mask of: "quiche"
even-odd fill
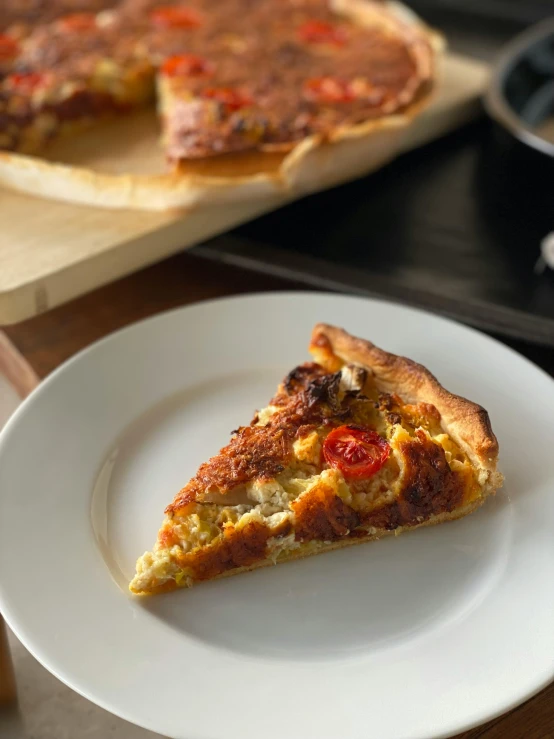
[[[190,0],[184,2],[152,0],[59,0],[18,9],[19,4],[11,0],[0,13],[0,149],[39,153],[52,139],[113,115],[121,115],[152,102],[157,88],[164,149],[173,168],[185,162],[245,151],[265,153],[286,152],[314,135],[325,141],[339,132],[402,112],[428,98],[434,79],[434,50],[430,34],[417,25],[407,23],[380,0]]]
[[[25,36],[16,40],[7,34],[0,38],[0,148],[29,153],[41,152],[49,142],[62,135],[73,134],[106,118],[125,114],[154,100],[154,68],[147,58],[136,53],[136,36],[124,28],[123,20],[118,13],[107,10],[99,13],[85,12],[66,14],[47,23],[37,25]],[[2,43],[5,49],[2,69]]]
[[[117,0],[2,0],[0,11],[0,32],[9,29],[12,33],[17,32],[21,33],[37,25],[46,23],[58,17],[75,13],[86,12],[96,12],[114,6]]]
[[[251,4],[240,0],[228,21],[225,34],[213,33],[207,38],[192,33],[186,54],[169,55],[162,64],[158,78],[158,98],[162,121],[164,142],[168,158],[173,163],[222,154],[257,150],[264,153],[287,152],[309,137],[328,138],[333,132],[397,113],[412,104],[429,86],[432,73],[432,52],[428,42],[403,23],[374,4],[366,3],[366,10],[374,8],[366,26],[338,13],[326,2],[307,1],[292,3],[259,0]],[[205,23],[218,28],[221,20],[216,14],[209,14]]]
[[[283,381],[268,406],[256,413],[250,424],[235,431],[228,445],[202,466],[168,506],[154,548],[138,559],[130,590],[139,595],[161,593],[214,579],[460,518],[476,510],[503,482],[497,467],[499,448],[486,411],[481,406],[447,391],[426,368],[406,358],[389,353],[341,329],[320,323],[313,330],[310,347],[313,360],[294,368]]]

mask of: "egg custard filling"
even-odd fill
[[[153,551],[140,556],[130,590],[136,594],[158,593],[254,568],[304,556],[465,515],[475,509],[502,481],[494,466],[477,463],[485,448],[473,449],[458,428],[451,434],[437,406],[416,396],[404,398],[369,365],[344,361],[326,344],[312,341],[312,350],[318,361],[303,364],[291,371],[268,406],[256,414],[250,425],[238,429],[220,453],[205,463],[169,505]],[[470,403],[470,408],[481,414],[485,411]],[[490,445],[489,461],[496,452]]]

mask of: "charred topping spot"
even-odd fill
[[[317,404],[326,403],[334,411],[340,411],[340,402],[339,397],[341,374],[342,373],[338,372],[333,374],[325,375],[310,382],[308,386],[304,392],[306,405],[310,408]]]
[[[302,424],[297,430],[295,435],[297,439],[308,435],[318,428],[316,424]]]
[[[391,530],[401,526],[414,525],[428,520],[431,516],[454,510],[461,503],[466,486],[463,477],[450,469],[443,448],[429,439],[423,432],[418,431],[415,438],[400,444],[399,448],[404,460],[404,480],[399,498],[393,502],[368,514],[363,516],[363,524]]]
[[[359,525],[360,521],[357,513],[337,496],[331,486],[321,484],[291,503],[296,519],[295,537],[297,541],[308,541],[312,540],[327,541],[333,541],[345,536]]]
[[[320,376],[322,374],[326,374],[322,367],[315,363],[310,362],[296,367],[288,374],[283,382],[284,390],[290,395],[294,394],[306,388],[309,382],[313,381],[314,377]]]

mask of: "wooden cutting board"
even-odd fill
[[[292,196],[277,195],[267,199],[199,208],[185,213],[103,209],[44,199],[0,189],[0,218],[3,225],[0,234],[0,325],[15,323],[38,314],[91,290],[287,203]],[[479,99],[488,79],[488,67],[481,62],[449,54],[445,58],[442,80],[433,104],[416,120],[402,149],[411,149],[437,138],[474,118],[480,109]],[[117,157],[129,129],[115,124],[102,129],[104,156],[98,166],[114,169],[126,166],[142,167],[146,156],[159,156],[140,147],[141,136],[137,137],[137,147],[126,147],[127,163]],[[134,122],[137,132],[153,133],[153,116],[146,114]],[[159,166],[150,160],[147,166]]]

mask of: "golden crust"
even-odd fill
[[[337,362],[358,364],[372,372],[378,387],[386,392],[400,394],[407,403],[431,403],[439,411],[443,428],[462,449],[479,471],[480,482],[484,488],[493,491],[501,484],[502,477],[497,470],[498,454],[498,443],[492,429],[487,411],[479,405],[446,390],[434,376],[423,366],[407,358],[390,353],[377,347],[369,341],[352,336],[342,329],[325,324],[317,324],[313,331],[310,350],[319,363],[336,370]]]

